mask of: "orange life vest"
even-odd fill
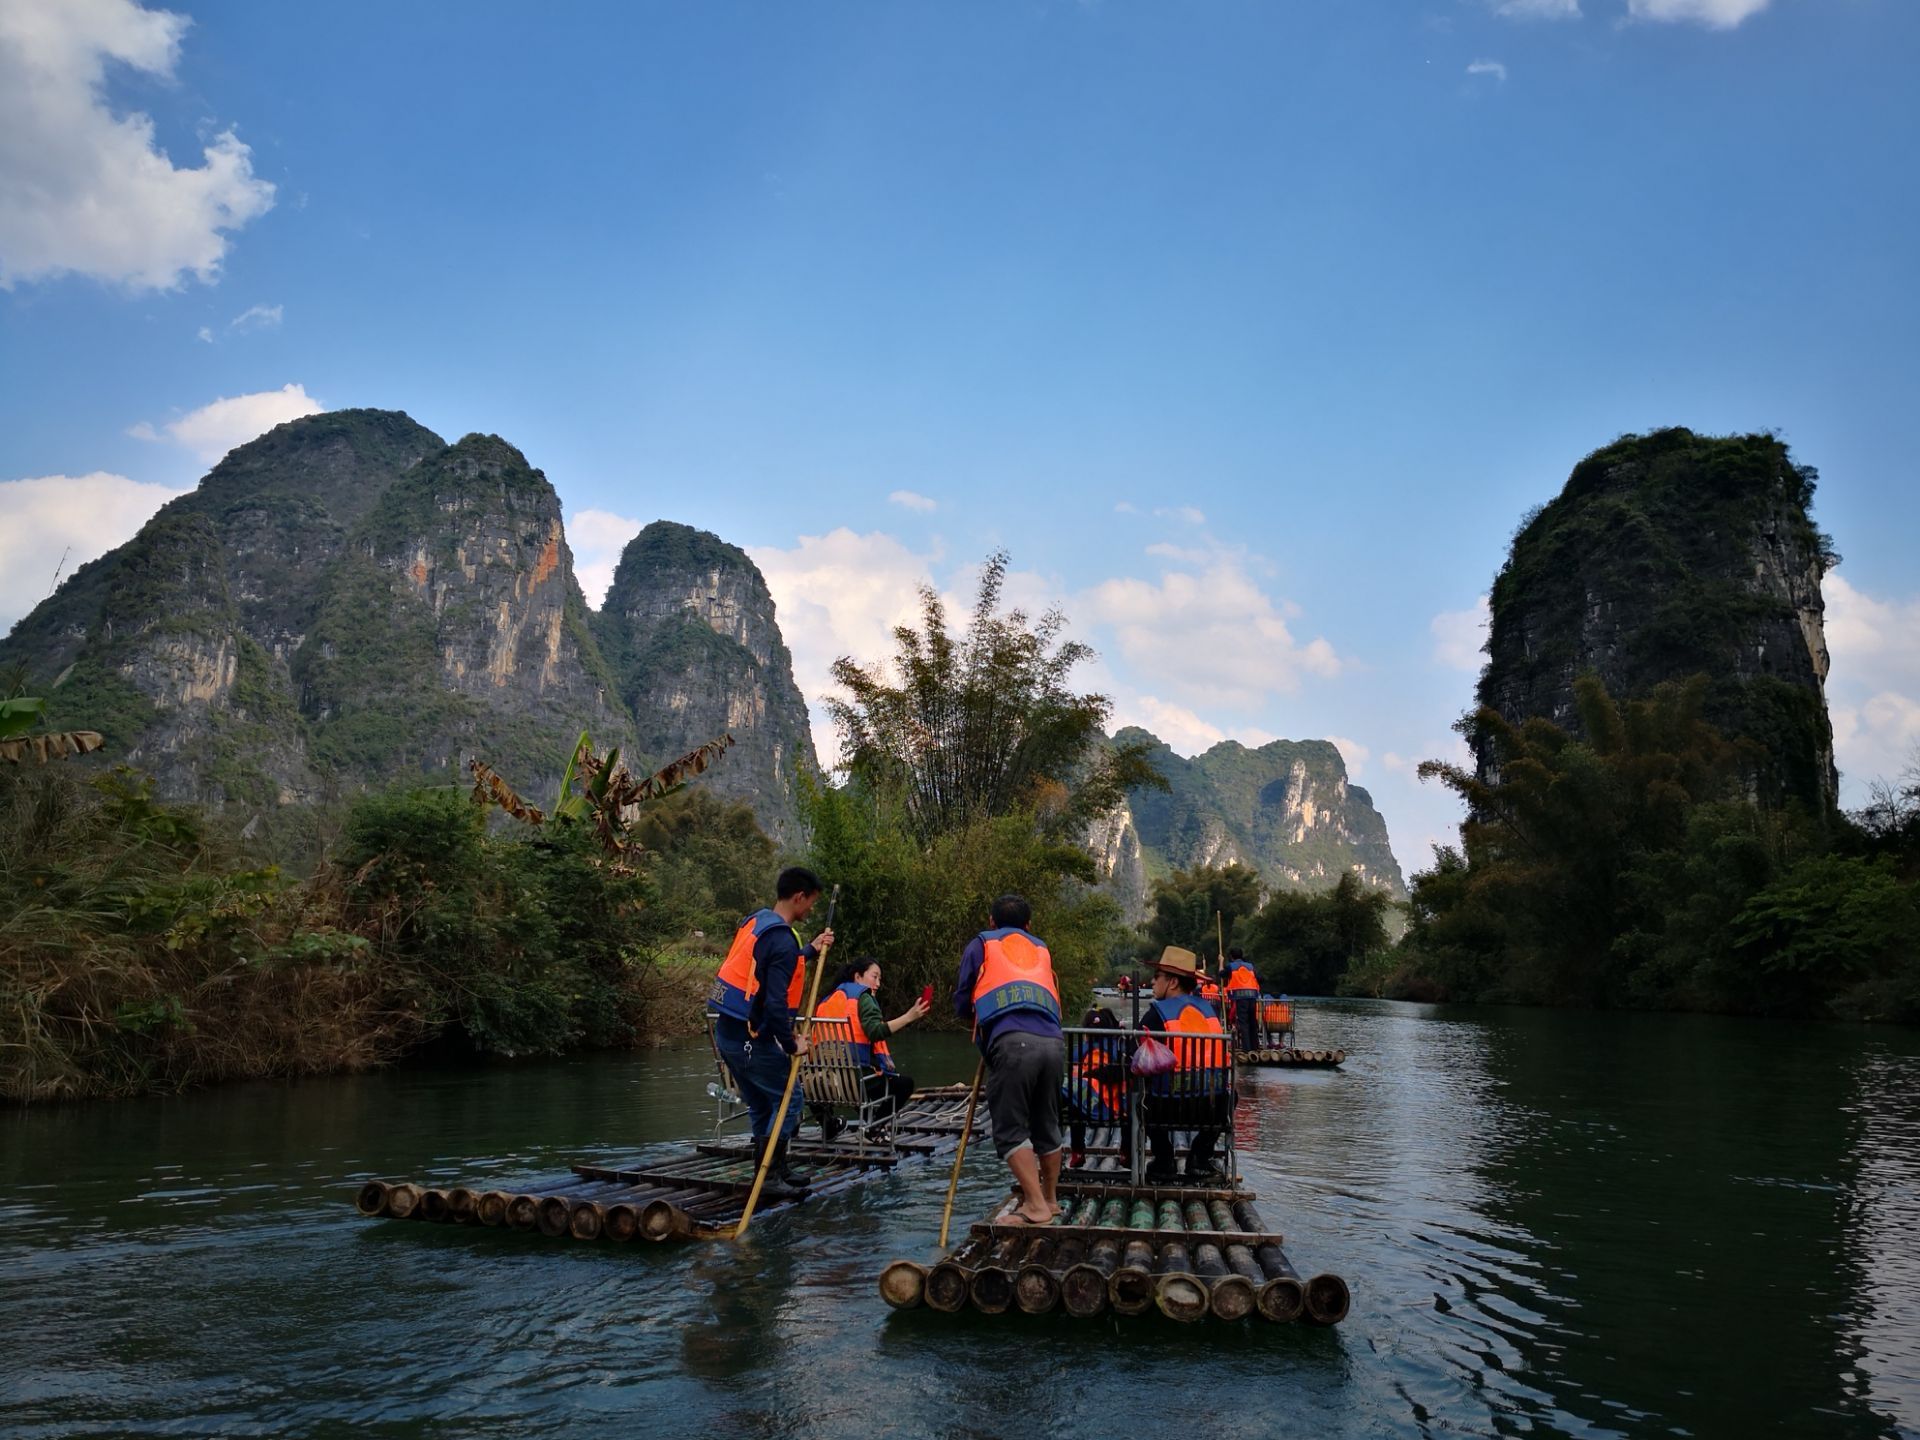
[[[814,1013],[816,1020],[847,1021],[855,1063],[888,1072],[894,1071],[887,1040],[871,1042],[861,1020],[859,999],[870,991],[868,986],[849,981],[838,986],[817,1005]]]
[[[1097,1040],[1092,1042],[1072,1065],[1065,1087],[1070,1104],[1085,1118],[1097,1124],[1119,1120],[1124,1112],[1124,1087],[1096,1077],[1096,1071],[1121,1062],[1114,1048],[1114,1042]]]
[[[793,927],[773,909],[762,909],[741,922],[710,992],[709,1003],[720,1013],[742,1021],[750,1020],[751,1000],[759,987],[754,961],[754,947],[761,937],[777,927]],[[787,995],[788,1010],[797,1011],[805,997],[804,976],[806,961],[804,950],[795,964]]]
[[[1184,1094],[1213,1093],[1225,1089],[1229,1059],[1225,1042],[1187,1037],[1224,1036],[1225,1030],[1217,1014],[1208,1002],[1193,995],[1177,995],[1153,1002],[1151,1009],[1161,1018],[1175,1056],[1175,1068],[1170,1074],[1155,1078],[1150,1084],[1155,1094]]]
[[[1212,978],[1202,979],[1199,988],[1199,997],[1209,1003],[1217,1002],[1220,997],[1220,987]]]
[[[1243,960],[1230,961],[1226,977],[1226,991],[1236,999],[1258,997],[1259,983],[1251,965]]]
[[[1027,1010],[1045,1014],[1058,1023],[1061,1014],[1058,988],[1051,964],[1050,953],[1043,942],[1020,928],[1010,927],[982,932],[983,958],[972,993],[976,1034],[994,1018],[1014,1011]]]

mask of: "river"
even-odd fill
[[[1309,1001],[1300,1006],[1301,1043],[1351,1049],[1344,1073],[1249,1076],[1237,1122],[1244,1169],[1302,1271],[1334,1270],[1353,1285],[1353,1315],[1338,1329],[888,1312],[874,1287],[885,1259],[930,1254],[945,1175],[925,1167],[765,1222],[741,1245],[588,1247],[496,1232],[359,1219],[350,1199],[364,1176],[521,1177],[705,1134],[710,1060],[698,1044],[511,1068],[414,1070],[0,1114],[0,1433],[10,1435],[770,1436],[1497,1435],[1873,1436],[1920,1433],[1920,1035],[1910,1030]],[[924,1083],[967,1078],[972,1054],[957,1037],[908,1035],[896,1047]],[[959,1214],[978,1215],[1000,1188],[989,1149],[969,1161]]]

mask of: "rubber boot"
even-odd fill
[[[789,1166],[787,1156],[790,1136],[782,1135],[776,1145],[771,1168],[773,1172],[778,1174],[785,1183],[797,1191],[804,1191],[810,1184],[812,1176],[809,1172],[795,1170]]]

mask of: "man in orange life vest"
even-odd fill
[[[1197,994],[1198,956],[1180,947],[1168,946],[1157,964],[1153,979],[1153,1002],[1142,1015],[1141,1028],[1165,1034],[1176,1055],[1175,1071],[1148,1081],[1145,1118],[1152,1157],[1145,1174],[1152,1181],[1176,1179],[1175,1129],[1191,1129],[1194,1133],[1185,1173],[1190,1180],[1208,1180],[1221,1175],[1212,1157],[1227,1120],[1226,1103],[1230,1062],[1224,1038],[1224,1029],[1213,1007]]]
[[[1238,946],[1229,949],[1225,981],[1225,988],[1238,1045],[1243,1052],[1257,1049],[1258,1031],[1257,1016],[1260,988],[1256,973]]]
[[[1032,911],[1025,898],[1008,893],[992,901],[991,928],[973,939],[964,950],[954,997],[957,1015],[972,1022],[987,1070],[986,1092],[996,1152],[1005,1160],[1021,1191],[1020,1203],[1002,1222],[1048,1224],[1059,1211],[1057,1194],[1063,1147],[1060,1107],[1065,1061],[1058,987],[1045,944],[1027,930]]]
[[[716,1013],[715,1044],[749,1110],[756,1154],[761,1152],[773,1128],[793,1057],[807,1054],[808,1041],[794,1032],[793,1017],[805,1000],[805,961],[821,963],[834,938],[831,930],[822,930],[812,945],[802,948],[794,926],[810,914],[823,888],[817,876],[807,868],[790,867],[777,876],[775,905],[747,917],[739,926],[708,998]],[[799,1124],[802,1106],[797,1098],[788,1105],[762,1192],[770,1198],[790,1198],[805,1189],[809,1177],[789,1168],[786,1149]]]

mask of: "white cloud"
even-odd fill
[[[1500,61],[1488,59],[1477,59],[1467,64],[1466,71],[1468,75],[1485,75],[1494,77],[1500,82],[1504,84],[1508,77],[1507,67]]]
[[[1580,0],[1495,0],[1493,7],[1495,13],[1503,17],[1521,19],[1572,20],[1581,18]]]
[[[1630,19],[1674,23],[1693,23],[1714,29],[1731,29],[1768,7],[1769,0],[1627,0]]]
[[[1349,778],[1356,781],[1360,779],[1366,762],[1371,754],[1370,748],[1358,742],[1338,735],[1329,735],[1325,737],[1341,754],[1346,764]]]
[[[1153,512],[1156,517],[1177,519],[1189,525],[1200,526],[1205,524],[1207,518],[1204,512],[1193,506],[1159,507]]]
[[[1123,500],[1115,504],[1114,509],[1115,513],[1131,515],[1138,514],[1138,509],[1133,503]]]
[[[1199,547],[1185,547],[1163,542],[1146,546],[1145,553],[1150,556],[1171,560],[1185,564],[1203,564],[1212,559],[1217,552],[1211,549]]]
[[[1115,731],[1132,725],[1148,730],[1180,755],[1191,758],[1230,738],[1254,749],[1278,737],[1256,727],[1222,728],[1204,719],[1189,708],[1165,701],[1156,696],[1134,692],[1122,692],[1114,696],[1114,712],[1110,723]]]
[[[193,451],[204,463],[214,464],[232,449],[255,438],[285,421],[320,412],[325,408],[298,384],[289,384],[277,390],[218,399],[158,428],[144,421],[132,426],[127,434],[145,441],[167,440]]]
[[[575,511],[565,522],[566,535],[573,558],[575,572],[587,604],[597,610],[601,607],[625,546],[643,527],[641,521],[598,509]]]
[[[755,547],[748,552],[765,577],[776,604],[781,633],[793,656],[795,679],[811,706],[816,747],[824,764],[834,764],[838,744],[820,702],[834,688],[830,674],[833,662],[843,654],[864,663],[882,661],[893,653],[892,628],[918,619],[918,587],[930,581],[939,556],[917,554],[894,537],[879,531],[861,535],[843,526],[823,536],[802,536],[793,548]]]
[[[1172,570],[1156,580],[1111,578],[1074,599],[1070,612],[1077,622],[1107,627],[1119,656],[1138,673],[1154,676],[1155,687],[1196,711],[1261,707],[1276,693],[1296,691],[1304,674],[1331,676],[1344,664],[1327,641],[1319,637],[1303,645],[1292,636],[1281,606],[1250,578],[1238,557],[1222,552],[1199,573]]]
[[[213,343],[214,337],[210,327],[202,326],[196,332],[198,340],[207,343]]]
[[[0,635],[50,593],[57,565],[62,578],[130,538],[159,507],[182,492],[102,471],[79,476],[57,475],[0,482]]]
[[[243,331],[278,328],[283,320],[283,306],[277,304],[271,306],[256,304],[234,317],[229,323],[228,329]]]
[[[938,502],[931,498],[910,490],[895,490],[888,495],[889,503],[920,512],[930,512],[938,508]]]
[[[1832,664],[1828,687],[1838,766],[1842,773],[1845,804],[1860,804],[1871,781],[1898,777],[1911,762],[1920,739],[1920,594],[1901,599],[1881,599],[1860,591],[1838,573],[1828,575],[1823,586],[1827,607],[1825,628]]]
[[[1430,630],[1434,638],[1433,660],[1449,668],[1477,673],[1483,666],[1482,649],[1486,641],[1490,620],[1488,595],[1482,594],[1470,610],[1438,613],[1430,622]]]
[[[156,145],[154,123],[145,113],[114,114],[104,91],[108,64],[120,64],[159,80],[171,79],[188,19],[165,11],[146,10],[129,0],[15,0],[0,6],[0,289],[73,272],[136,289],[174,289],[186,275],[212,282],[229,247],[225,233],[239,228],[272,207],[274,186],[252,174],[250,150],[229,129],[212,137],[198,168],[178,168]]]

